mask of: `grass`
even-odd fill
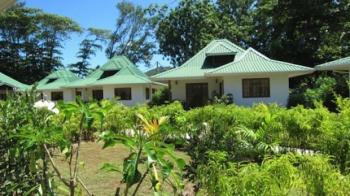
[[[114,195],[117,187],[121,186],[120,182],[122,178],[121,173],[117,172],[107,172],[100,169],[104,163],[108,162],[118,165],[122,168],[124,158],[128,156],[129,152],[128,148],[121,145],[117,145],[110,148],[102,149],[102,143],[86,142],[88,143],[82,143],[81,150],[80,159],[81,163],[80,170],[80,176],[89,190],[95,195],[104,195],[102,196]],[[63,156],[57,156],[56,159],[57,165],[64,175],[64,176],[68,176],[68,164]],[[138,195],[153,195],[151,188],[151,184],[149,178],[146,178],[144,182],[141,186]],[[189,161],[189,157],[183,152],[176,152],[177,156],[184,159],[187,163]],[[171,192],[171,187],[165,187],[167,191]],[[141,171],[144,171],[144,168],[141,168]],[[65,194],[63,190],[61,194]]]

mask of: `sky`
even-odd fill
[[[117,2],[122,0],[24,0],[27,7],[38,8],[46,12],[60,15],[68,17],[77,22],[81,27],[86,29],[92,27],[110,30],[114,30],[115,21],[118,16],[118,12],[115,6]],[[62,51],[63,55],[62,54],[63,60],[62,61],[65,66],[77,62],[76,54],[79,48],[79,44],[84,38],[84,34],[72,34],[70,39],[64,42]],[[162,4],[166,4],[172,7],[176,5],[176,0],[129,0],[132,2],[145,7],[153,3]],[[94,66],[104,64],[107,60],[103,49],[102,51],[97,52],[96,56],[92,57],[90,61],[93,68]],[[151,68],[155,68],[156,62],[163,66],[168,66],[171,64],[161,55],[155,55],[153,59]],[[143,66],[139,66],[140,69],[144,71],[150,69]]]

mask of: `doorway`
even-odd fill
[[[186,86],[186,101],[188,105],[190,108],[203,106],[207,104],[208,102],[208,83],[187,83]]]
[[[103,90],[92,90],[92,94],[93,100],[100,101],[103,99]]]

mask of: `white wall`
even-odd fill
[[[50,91],[48,90],[42,91],[43,95],[43,99],[46,100],[50,100],[51,102],[51,92],[63,92],[63,100],[68,102],[70,101],[74,101],[75,99],[75,90],[73,89],[63,89],[61,90],[50,90]]]
[[[131,100],[121,100],[119,101],[125,105],[130,106],[131,106],[139,104],[143,104],[146,103],[145,95],[145,91],[146,85],[134,85],[130,86],[116,85],[110,85],[106,86],[103,86],[104,99],[111,99],[115,98],[114,93],[114,89],[117,88],[131,88]]]
[[[276,103],[280,105],[286,106],[288,101],[289,91],[289,79],[287,75],[279,75],[271,75],[237,76],[224,76],[224,94],[232,93],[233,95],[234,103],[238,105],[244,105],[249,106],[255,104],[253,103],[258,103],[262,102],[267,103]],[[249,78],[270,78],[270,97],[260,98],[243,98],[242,89],[242,79],[247,79]]]
[[[208,78],[206,79],[200,79],[186,80],[175,80],[171,81],[171,88],[172,98],[173,100],[177,100],[186,101],[186,84],[189,83],[208,83],[208,87],[209,99],[213,98],[212,97],[213,91],[216,91],[216,93],[219,93],[219,84],[221,80],[222,79],[216,78]],[[176,81],[177,81],[177,85],[176,82]],[[217,83],[216,81],[217,79]]]

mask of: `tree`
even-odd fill
[[[320,1],[309,1],[305,2],[289,0],[285,1],[277,1],[271,0],[269,1],[259,1],[254,17],[254,25],[255,33],[252,35],[253,41],[252,45],[268,56],[277,59],[300,64],[312,67],[315,65],[344,56],[349,55],[349,43],[350,39],[348,18],[350,17],[350,0],[340,1],[332,1],[328,0]]]
[[[159,49],[160,53],[170,58],[173,64],[180,65],[195,54],[209,42],[214,39],[225,38],[245,48],[250,46],[258,50],[269,57],[276,59],[312,67],[317,64],[338,58],[350,55],[350,23],[348,20],[350,17],[350,0],[338,1],[325,0],[323,1],[309,1],[305,2],[294,0],[279,1],[275,0],[220,0],[216,1],[210,0],[203,0],[199,1],[191,0],[182,0],[177,7],[168,12],[160,20],[156,33],[159,44]]]
[[[78,24],[66,17],[46,13],[39,9],[27,8],[22,4],[18,4],[4,13],[0,13],[0,72],[8,75],[24,83],[32,83],[44,77],[53,70],[61,65],[61,54],[62,42],[69,38],[70,34],[76,32],[80,32],[81,30]]]
[[[133,63],[142,63],[146,65],[150,65],[150,61],[152,58],[155,51],[156,46],[152,37],[152,33],[154,25],[154,21],[152,16],[150,10],[135,5],[130,2],[122,1],[117,4],[117,8],[119,12],[119,17],[117,18],[116,25],[115,29],[109,39],[109,43],[106,50],[106,55],[109,59],[116,55],[124,55],[128,57]]]
[[[170,58],[171,62],[175,65],[180,65],[195,54],[212,40],[216,38],[220,38],[219,33],[220,33],[219,16],[213,4],[208,0],[201,1],[191,0],[185,0],[180,2],[176,8],[172,10],[159,22],[159,26],[157,29],[156,34],[159,44],[160,53]]]
[[[90,66],[89,60],[92,58],[91,57],[96,55],[96,50],[102,50],[102,44],[105,43],[107,38],[110,34],[110,32],[106,30],[99,29],[93,28],[89,28],[87,37],[80,43],[80,47],[77,56],[80,60],[79,61],[75,63],[70,65],[70,68],[72,72],[80,76],[81,77],[85,77],[92,70],[88,67]]]

